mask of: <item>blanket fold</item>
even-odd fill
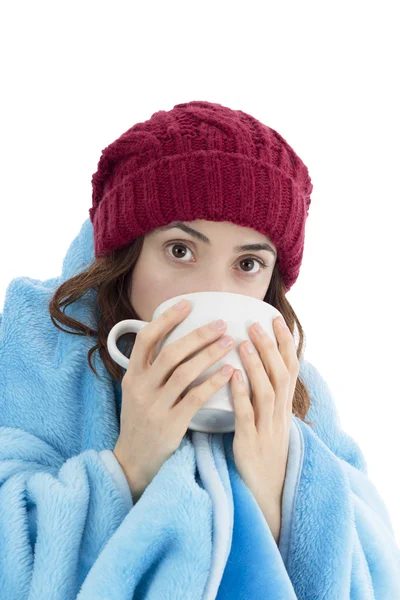
[[[342,429],[331,392],[316,367],[302,358],[299,375],[310,389],[311,405],[307,418],[316,422],[310,426],[292,415],[287,469],[283,496],[281,533],[278,547],[253,496],[236,471],[232,448],[234,434],[186,433],[177,451],[165,462],[137,503],[128,503],[121,479],[115,478],[104,451],[113,450],[118,436],[122,387],[111,379],[98,355],[94,354],[98,377],[90,370],[86,356],[95,340],[62,332],[53,325],[47,307],[56,286],[86,268],[94,259],[92,223],[87,219],[65,255],[61,276],[42,281],[21,277],[12,280],[7,287],[0,327],[0,597],[9,600],[133,600],[291,599],[308,600],[394,600],[400,597],[400,554],[387,508],[368,475],[366,461],[357,443]],[[66,308],[67,314],[96,328],[95,296],[90,294]]]

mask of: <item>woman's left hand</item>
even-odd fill
[[[233,451],[237,470],[245,483],[252,492],[264,515],[275,515],[280,508],[286,472],[289,444],[289,438],[292,415],[292,404],[299,368],[293,336],[286,324],[281,328],[276,317],[273,322],[274,331],[278,342],[278,347],[267,333],[263,335],[257,334],[254,323],[250,329],[250,335],[255,347],[254,353],[250,354],[245,349],[247,341],[240,344],[240,355],[250,381],[252,393],[251,401],[244,383],[236,380],[236,373],[241,370],[235,370],[230,379],[235,411],[235,431],[233,443]]]

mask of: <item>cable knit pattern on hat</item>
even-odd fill
[[[92,206],[89,210],[95,237],[95,257],[103,256],[118,248],[131,244],[135,238],[176,220],[189,221],[200,219],[231,222],[244,227],[250,227],[268,236],[277,247],[279,268],[288,292],[298,277],[304,249],[305,226],[313,188],[307,167],[279,133],[245,112],[206,101],[193,101],[176,105],[169,111],[162,110],[153,114],[149,120],[135,124],[102,151],[97,170],[92,177]]]

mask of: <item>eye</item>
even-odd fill
[[[252,273],[247,271],[240,271],[245,274],[249,277],[254,277],[263,269],[269,267],[261,259],[254,257],[249,256],[239,259],[239,264],[248,261],[254,261],[258,263],[260,267],[257,271]],[[166,249],[178,247],[182,247],[192,252],[192,251],[186,244],[179,242],[173,242],[166,245]],[[176,259],[171,257],[171,255],[168,250],[168,256],[175,262],[191,262],[193,261],[184,260],[181,258]]]

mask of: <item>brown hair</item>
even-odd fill
[[[107,348],[107,338],[111,329],[117,322],[127,319],[139,319],[131,304],[129,292],[133,269],[140,255],[145,237],[141,234],[129,246],[116,250],[104,257],[96,258],[86,270],[62,283],[55,291],[49,303],[50,316],[54,325],[62,331],[76,335],[95,336],[97,343],[88,351],[88,363],[91,370],[98,376],[97,372],[91,362],[92,355],[97,349],[106,369],[112,378],[121,383],[125,370],[110,357]],[[299,338],[296,353],[299,361],[302,355],[304,338],[303,327],[286,297],[286,289],[280,274],[278,257],[264,301],[277,308],[284,318],[292,334],[296,323]],[[97,292],[98,332],[69,316],[60,307],[66,307],[79,299],[92,288]],[[305,419],[310,406],[310,394],[305,384],[298,376],[293,399],[293,413],[308,425],[313,424]],[[121,335],[118,341],[118,346],[128,337],[133,337],[133,341],[128,340],[122,352],[129,357],[136,337],[135,333]],[[74,330],[68,332],[56,323],[56,319],[62,324]]]

